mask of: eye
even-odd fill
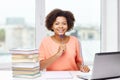
[[[58,21],[57,23],[56,21],[55,25],[59,25]]]
[[[67,25],[66,21],[65,23],[64,21],[63,25]]]

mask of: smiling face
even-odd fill
[[[65,35],[66,32],[68,28],[67,22],[66,18],[62,16],[58,16],[53,24],[52,28],[56,36],[57,35]]]

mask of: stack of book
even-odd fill
[[[31,78],[32,79],[40,76],[39,66],[38,55],[38,50],[37,49],[33,50],[19,49],[13,49],[11,50],[10,51],[11,55],[12,53],[12,67],[13,77],[18,78]]]

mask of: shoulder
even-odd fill
[[[80,44],[80,40],[76,37],[74,36],[70,36],[70,40],[76,44]]]
[[[41,41],[41,43],[45,43],[49,41],[50,41],[50,36],[46,37],[44,37]]]
[[[77,37],[73,36],[70,36],[70,39],[75,41],[79,41]]]

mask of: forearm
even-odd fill
[[[41,70],[46,68],[59,58],[64,52],[66,48],[66,46],[64,45],[60,45],[58,50],[57,53],[50,57],[50,58],[40,61],[40,68]]]
[[[43,60],[40,61],[40,70],[46,69],[49,65],[50,65],[60,57],[60,55],[56,54],[51,57],[47,59]]]
[[[78,62],[77,64],[78,70],[80,70],[82,63]]]

